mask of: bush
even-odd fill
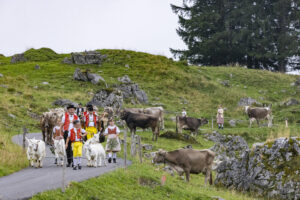
[[[59,58],[62,57],[51,49],[50,48],[46,48],[34,49],[32,48],[24,52],[24,54],[25,58],[29,61],[45,61],[54,60]]]

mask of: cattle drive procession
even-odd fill
[[[123,126],[129,128],[131,135],[135,135],[138,127],[142,130],[150,129],[153,135],[152,140],[157,141],[160,131],[165,129],[164,120],[164,111],[163,107],[134,108],[114,109],[110,107],[105,107],[102,113],[98,113],[98,107],[89,104],[84,108],[80,102],[78,108],[71,104],[63,108],[54,108],[42,114],[40,123],[43,137],[43,140],[29,139],[25,138],[28,144],[27,151],[27,156],[32,167],[40,168],[43,167],[43,160],[46,156],[46,149],[45,145],[49,145],[53,150],[55,157],[53,161],[57,166],[64,166],[64,157],[66,157],[66,167],[70,167],[74,170],[81,170],[83,155],[87,162],[87,167],[97,167],[106,166],[111,163],[117,163],[117,153],[121,151],[120,129],[116,124],[115,120],[119,118],[119,123]],[[153,158],[152,163],[166,163],[181,176],[185,173],[186,181],[189,181],[190,174],[194,174],[205,173],[205,185],[209,179],[209,184],[213,184],[212,173],[212,168],[217,166],[219,161],[215,159],[215,152],[208,149],[196,150],[188,148],[184,148],[168,152],[160,149]],[[176,134],[182,134],[182,130],[189,130],[192,136],[197,136],[201,126],[208,124],[210,122],[205,118],[200,118],[188,117],[186,110],[183,108],[183,112],[175,117]],[[250,127],[253,121],[257,121],[258,126],[260,120],[267,120],[270,128],[272,124],[272,115],[270,107],[253,107],[245,106],[245,113],[249,117]],[[217,111],[216,119],[219,129],[224,129],[224,111],[221,104]],[[100,144],[106,141],[105,148]]]

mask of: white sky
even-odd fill
[[[169,51],[169,47],[182,49],[186,47],[175,31],[178,26],[178,18],[172,11],[170,7],[171,2],[180,6],[183,0],[0,0],[0,53],[7,56],[23,52],[27,49],[32,48],[48,47],[60,53],[108,48],[113,49],[127,49],[164,55],[169,57],[172,56]]]

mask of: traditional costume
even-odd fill
[[[68,135],[70,131],[73,127],[73,121],[78,120],[79,120],[79,118],[76,114],[72,115],[71,115],[67,112],[66,112],[62,119],[64,135],[65,142],[67,141]],[[66,150],[67,155],[68,167],[72,164],[73,160],[73,155],[71,147],[71,143],[70,140],[68,146]],[[68,109],[73,108],[75,109],[76,108],[72,105],[70,105],[66,108]]]
[[[83,145],[82,140],[82,134],[85,134],[86,132],[84,129],[80,128],[72,128],[69,133],[68,136],[72,146],[73,152],[73,162],[74,166],[73,169],[76,170],[78,165],[78,168],[81,169],[81,165],[82,149]]]
[[[107,143],[105,149],[108,153],[108,162],[110,163],[112,158],[113,158],[113,162],[116,163],[116,156],[117,158],[116,152],[117,152],[121,151],[121,147],[120,143],[119,138],[120,129],[116,126],[111,126],[109,125],[105,130],[104,135],[108,136],[107,137]]]
[[[61,128],[59,127],[61,126],[56,126],[53,128],[53,132],[52,136],[53,135],[52,137],[54,137],[51,139],[56,140],[60,140],[64,139],[64,134]],[[55,160],[54,164],[57,164],[57,158],[55,158]]]
[[[98,131],[97,128],[98,117],[95,112],[91,113],[87,113],[84,117],[85,129],[87,132],[87,140],[91,139],[97,132]],[[90,107],[89,109],[91,109]]]
[[[219,108],[217,112],[217,123],[219,127],[220,130],[222,128],[223,130],[224,118],[224,112],[223,108]]]

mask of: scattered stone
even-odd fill
[[[262,105],[261,103],[254,99],[250,97],[244,97],[243,99],[242,97],[238,103],[238,106],[250,106],[254,104],[258,105]]]
[[[34,89],[38,89],[38,86],[34,86]]]
[[[70,64],[84,65],[89,64],[94,64],[101,65],[103,61],[104,61],[107,56],[106,55],[102,55],[100,52],[94,51],[84,51],[86,52],[78,53],[71,53],[71,58],[65,58],[63,61],[63,63]]]
[[[90,104],[101,107],[111,107],[115,109],[118,108],[122,108],[123,104],[123,99],[122,92],[116,89],[102,89],[95,94],[92,99],[88,104]]]
[[[280,91],[283,93],[286,93],[286,90],[284,89]]]
[[[40,70],[41,69],[39,65],[35,65],[35,70]]]
[[[247,89],[247,86],[244,86],[244,89]]]
[[[49,82],[42,82],[43,85],[49,85]]]
[[[4,77],[2,76],[4,75],[0,73],[0,78]]]
[[[66,99],[58,99],[52,103],[52,105],[57,106],[64,107],[70,105],[74,105],[76,108],[78,105],[78,104],[74,102],[70,101],[72,100]]]
[[[190,144],[184,147],[182,148],[187,149],[193,149],[192,145]]]
[[[84,72],[83,72],[78,68],[77,68],[74,73],[73,75],[73,79],[78,81],[82,81],[87,82],[89,81],[93,84],[97,84],[101,81],[105,83],[106,86],[106,83],[103,77],[99,75],[94,73],[90,73],[89,70],[87,70]]]
[[[185,141],[192,144],[199,144],[199,142],[193,137],[187,134],[181,134],[171,131],[167,131],[165,132],[158,137],[162,137],[170,139],[175,139]]]
[[[123,77],[118,77],[118,81],[124,83],[131,83],[131,80],[128,75],[124,75]]]
[[[294,81],[293,83],[290,84],[291,88],[292,87],[296,85]]]
[[[152,103],[150,104],[155,107],[160,106],[164,107],[165,105],[165,104],[157,102]]]
[[[232,73],[228,75],[230,76],[228,77],[233,78],[233,74]]]
[[[148,151],[152,150],[153,148],[154,147],[150,144],[144,144],[142,145],[143,149],[144,149]]]
[[[121,91],[124,99],[132,98],[133,97],[137,99],[139,103],[146,104],[148,103],[148,97],[146,93],[142,90],[140,89],[138,84],[134,83],[129,83],[131,84],[122,84],[117,87],[117,89]]]
[[[175,122],[176,120],[176,116],[171,116],[170,119],[171,121]]]
[[[126,69],[127,68],[130,68],[129,64],[125,64]]]
[[[218,196],[212,196],[212,198],[211,196],[212,200],[226,200]]]
[[[13,119],[16,119],[16,116],[12,114],[9,114],[7,115]]]
[[[290,106],[297,105],[299,104],[299,101],[295,99],[291,98],[293,99],[289,99],[288,101],[284,102],[285,107],[286,106]]]
[[[20,53],[22,54],[17,54],[13,55],[11,59],[11,63],[26,62],[26,57],[25,59],[24,53]]]
[[[230,85],[229,80],[226,80],[219,82],[226,87],[230,87]]]
[[[164,171],[168,173],[172,176],[174,176],[174,172],[173,168],[167,165],[167,166],[164,167],[163,170]]]
[[[8,86],[3,84],[1,85],[0,86],[0,87],[4,88],[8,88]]]
[[[296,85],[300,85],[300,78],[298,78],[294,84]]]
[[[236,120],[235,119],[231,119],[229,122],[229,123],[231,127],[235,127],[236,125]]]

